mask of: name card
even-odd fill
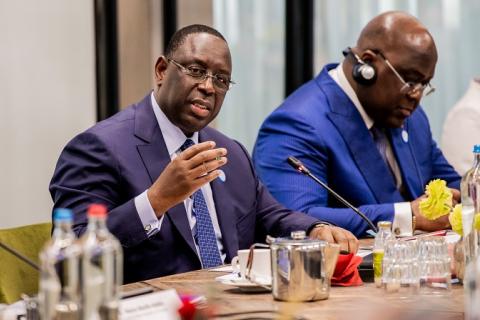
[[[143,320],[154,319],[175,320],[179,320],[178,309],[183,305],[177,293],[173,288],[168,290],[160,291],[140,296],[122,300],[120,304],[119,315],[120,320]]]

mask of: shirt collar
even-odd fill
[[[163,112],[158,104],[155,99],[153,92],[151,94],[151,102],[155,116],[163,136],[169,155],[171,156],[177,153],[187,138],[183,131],[172,123]],[[198,142],[198,132],[195,132],[190,138],[196,145]]]
[[[336,68],[329,70],[329,74],[332,78],[346,94],[354,105],[360,114],[368,130],[372,128],[374,122],[370,116],[368,115],[358,99],[357,95],[348,81],[343,70],[343,63],[340,63]]]

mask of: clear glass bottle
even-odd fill
[[[461,185],[462,218],[464,254],[465,264],[464,281],[463,279],[465,294],[465,319],[480,319],[480,308],[478,305],[478,300],[480,296],[480,257],[478,253],[478,243],[479,237],[478,232],[474,230],[473,223],[475,214],[480,212],[480,145],[475,145],[473,149],[474,159],[472,168],[468,170],[462,178]]]
[[[465,267],[477,256],[478,245],[477,242],[477,234],[473,229],[474,214],[480,212],[480,145],[475,145],[473,149],[474,161],[472,168],[468,170],[462,178],[461,183],[462,222],[465,259]]]
[[[51,240],[47,242],[40,254],[40,263],[39,300],[40,309],[42,319],[80,319],[80,301],[81,297],[80,290],[80,257],[81,251],[79,246],[76,242],[76,238],[71,228],[72,222],[72,211],[68,209],[56,209],[53,214],[54,228]]]
[[[480,319],[480,305],[478,302],[480,298],[480,257],[477,255],[465,269],[465,276],[463,280],[463,284],[465,293],[464,300],[464,306],[465,320],[476,320]]]
[[[391,230],[392,224],[390,221],[379,221],[378,224],[378,231],[375,237],[373,249],[373,258],[374,280],[375,283],[378,288],[382,286],[382,277],[384,250],[385,242],[390,239],[394,238],[393,234]]]
[[[120,243],[108,230],[106,225],[107,213],[106,207],[102,205],[94,204],[89,207],[87,214],[88,216],[88,225],[87,230],[81,239],[81,243],[83,251],[82,267],[83,269],[83,287],[82,294],[84,305],[84,310],[83,319],[118,319],[118,311],[120,295],[120,287],[123,281],[123,255]]]

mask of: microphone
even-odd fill
[[[2,248],[16,257],[24,262],[28,264],[32,267],[37,270],[40,270],[39,266],[28,258],[8,246],[0,241],[0,247]]]
[[[355,207],[345,199],[342,197],[327,185],[310,172],[310,170],[299,160],[292,156],[287,157],[287,162],[295,169],[301,173],[309,177],[319,184],[335,197],[338,200],[347,207],[351,209],[365,221],[370,227],[374,232],[378,232],[377,228],[369,218],[357,208]]]

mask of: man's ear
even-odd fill
[[[377,54],[373,51],[369,49],[367,49],[361,54],[360,58],[366,63],[370,63],[376,59],[377,58]]]
[[[164,56],[160,56],[157,60],[155,66],[155,84],[158,86],[160,86],[164,79],[166,70],[168,66],[168,61],[166,57]]]

